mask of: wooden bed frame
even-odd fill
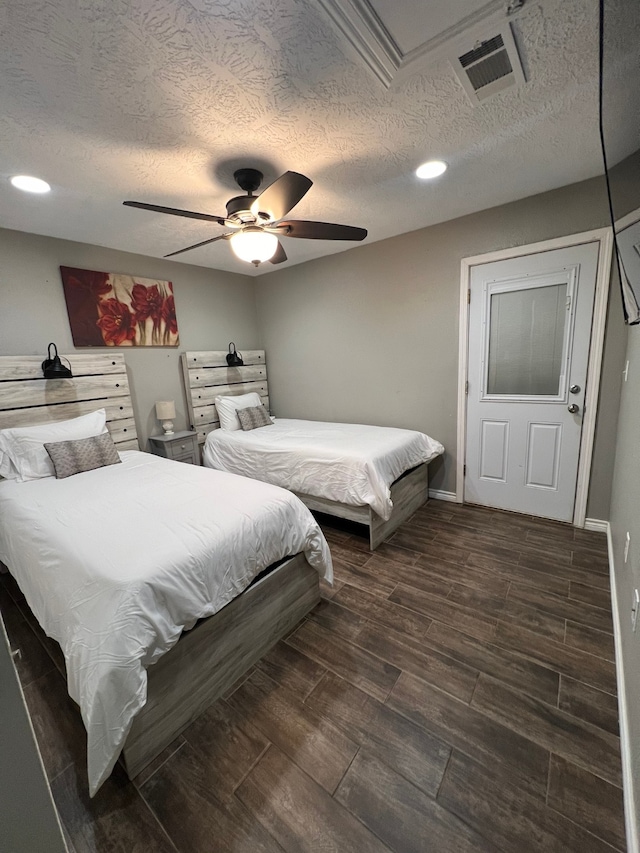
[[[265,406],[269,410],[269,396],[265,352],[261,350],[243,352],[244,367],[228,367],[226,361],[227,351],[210,351],[184,352],[181,357],[191,429],[197,430],[198,442],[203,445],[210,431],[221,428],[214,400],[217,395],[239,395],[254,391],[259,394]],[[428,464],[424,463],[405,473],[392,484],[390,489],[393,508],[390,519],[385,521],[367,505],[354,506],[307,494],[295,493],[310,509],[366,525],[369,531],[370,550],[374,549],[389,536],[428,499]]]
[[[207,707],[224,693],[280,639],[290,631],[320,600],[318,573],[308,565],[304,555],[298,554],[266,572],[246,590],[217,613],[202,620],[148,670],[147,702],[135,718],[121,756],[130,779],[138,774]],[[44,380],[41,367],[44,356],[0,357],[0,428],[31,425],[64,420],[102,408],[106,408],[108,428],[118,450],[139,449],[123,353],[104,354],[74,354],[62,356],[70,361],[73,379]]]

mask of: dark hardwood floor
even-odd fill
[[[60,651],[41,632],[10,576],[0,582],[0,605],[13,645],[23,649],[18,667],[53,792],[72,851],[271,853],[310,851],[418,853],[424,851],[552,851],[592,853],[625,849],[614,657],[605,536],[541,520],[431,500],[371,555],[365,540],[351,530],[323,524],[334,558],[336,581],[315,611],[131,783],[119,767],[92,801],[87,796],[83,726],[65,688]]]

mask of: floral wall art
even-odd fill
[[[60,268],[73,340],[75,347],[134,346],[179,346],[179,339],[172,282],[143,278],[137,276],[91,271],[60,266]]]

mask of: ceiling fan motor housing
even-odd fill
[[[237,218],[243,221],[254,221],[255,217],[250,210],[250,205],[253,197],[244,195],[231,198],[226,204],[227,215],[229,219]],[[242,215],[246,213],[246,217]]]

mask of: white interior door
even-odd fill
[[[565,521],[573,520],[599,247],[596,242],[475,266],[471,269],[469,310],[467,424],[464,493],[465,501]]]

